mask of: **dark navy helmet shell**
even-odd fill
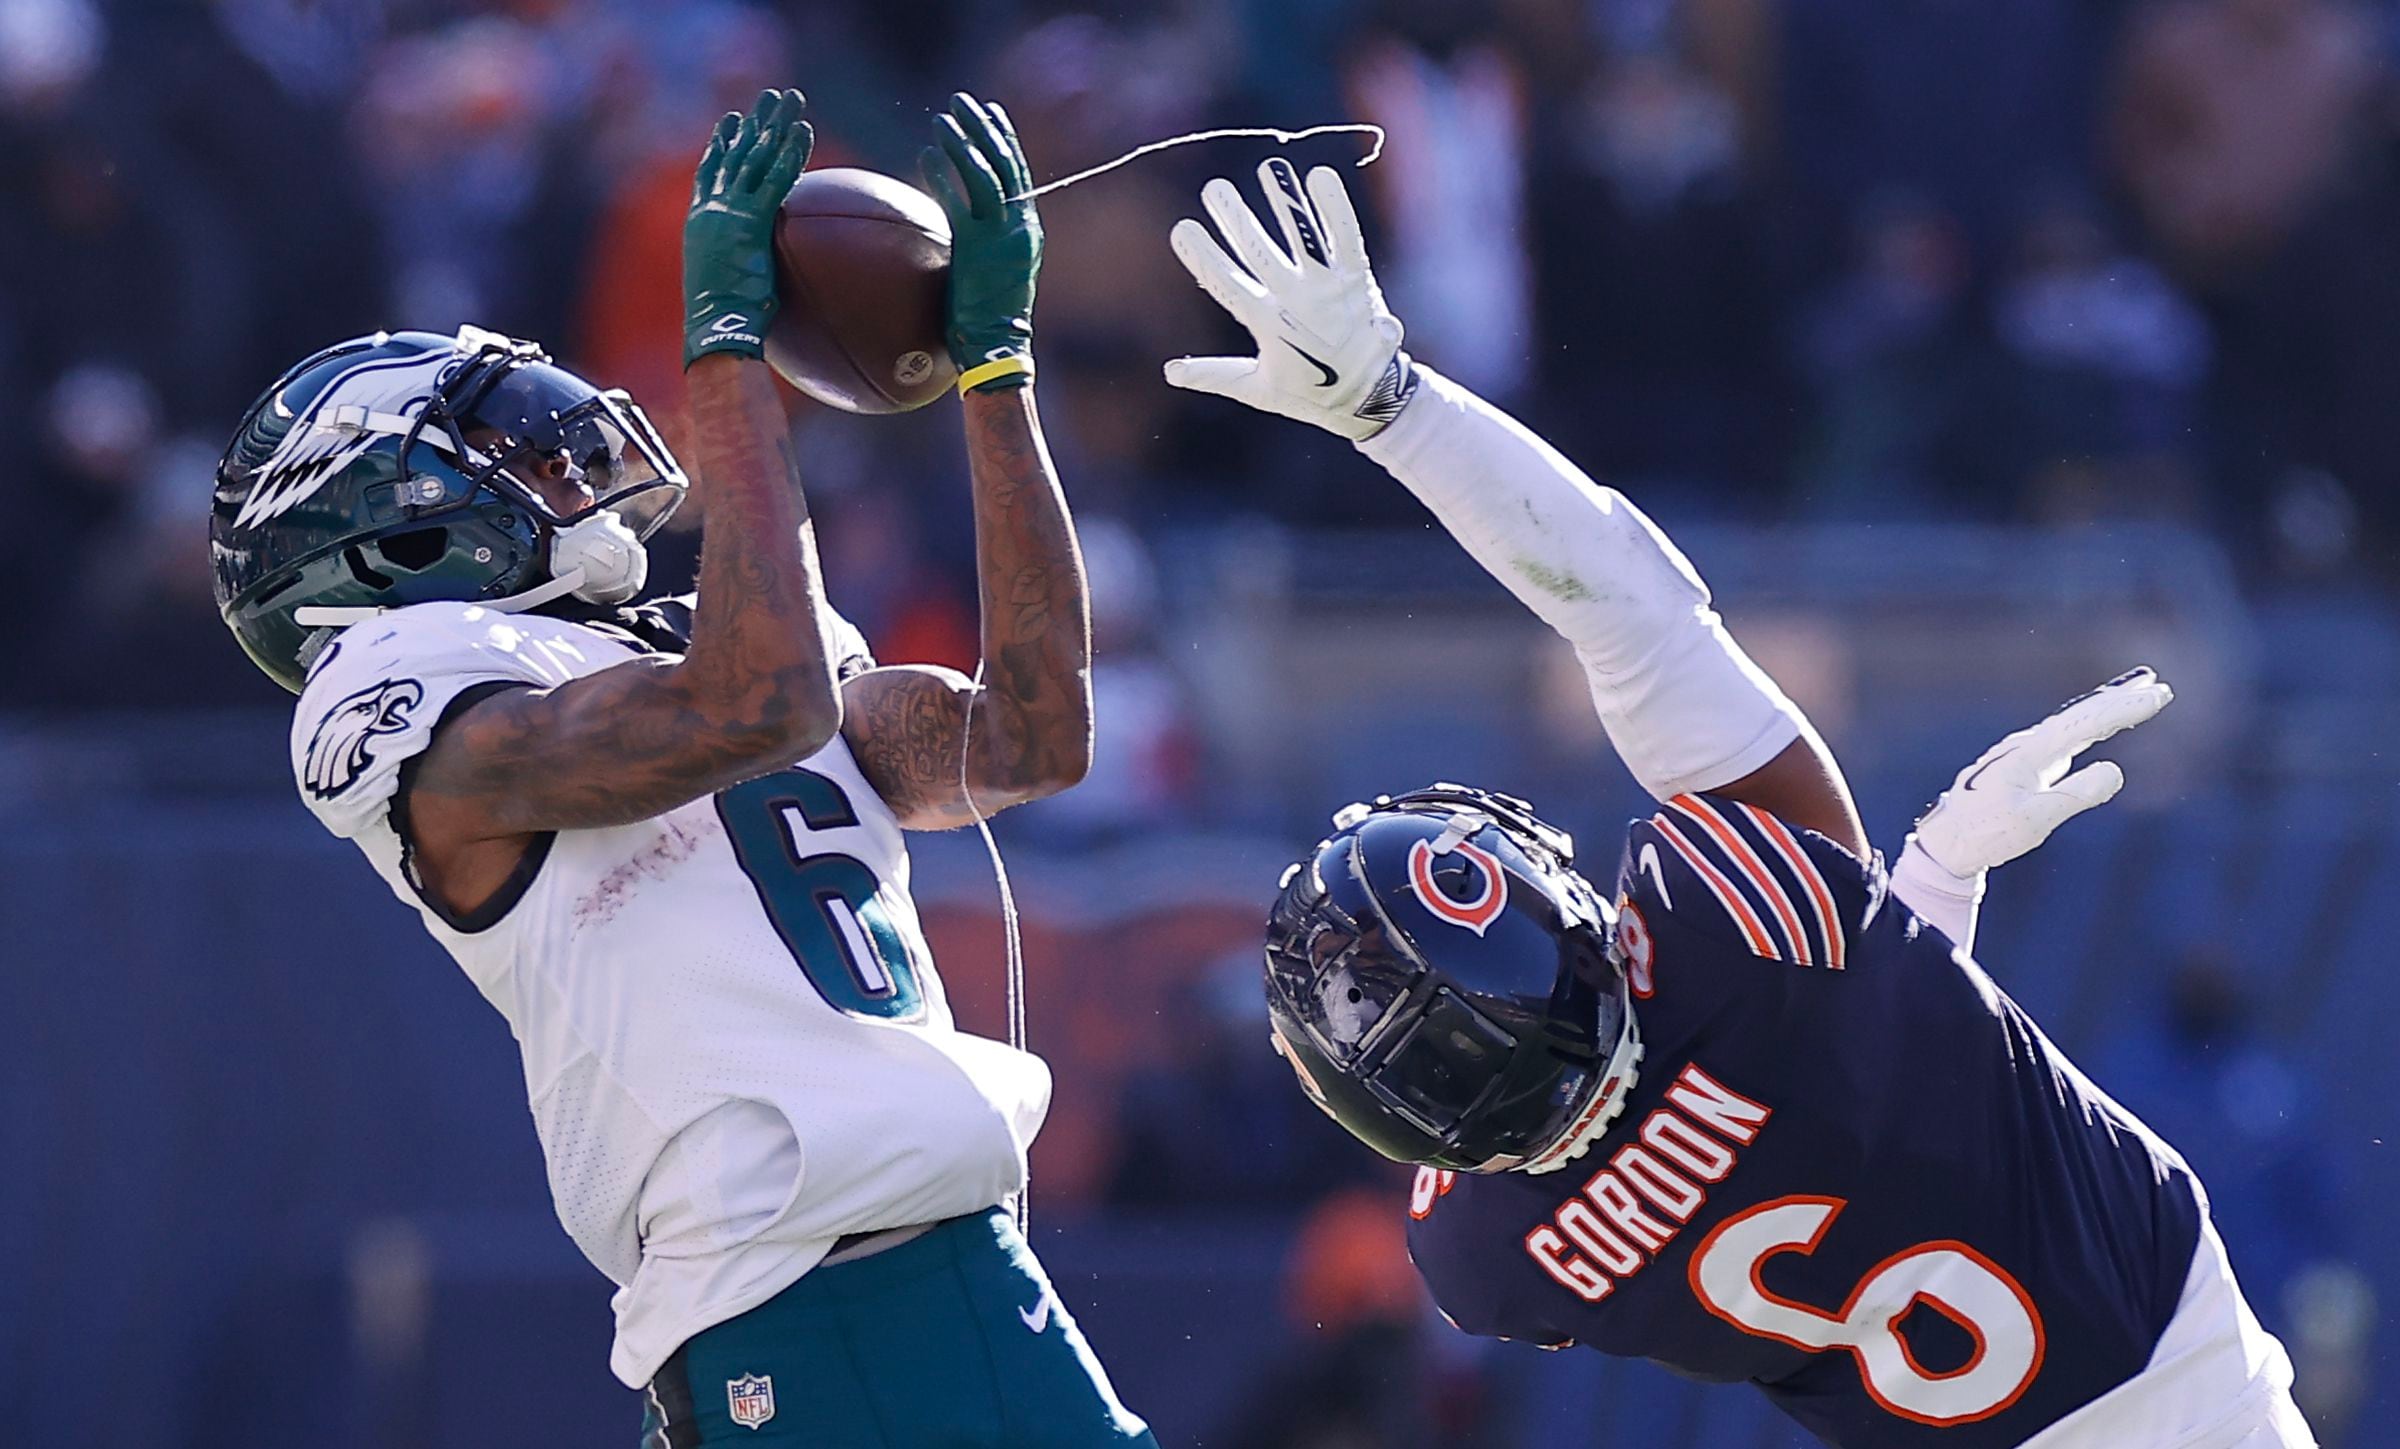
[[[211,521],[211,550],[217,606],[258,667],[295,692],[304,682],[307,658],[332,630],[309,621],[435,601],[508,601],[550,580],[552,542],[560,531],[603,511],[640,539],[663,524],[687,491],[685,477],[645,416],[622,391],[606,392],[552,363],[535,345],[469,327],[455,338],[421,332],[379,333],[328,347],[287,371],[248,409],[218,467]],[[513,471],[528,459],[561,459],[595,496],[591,507],[563,517]]]
[[[1335,817],[1336,832],[1288,872],[1268,924],[1266,987],[1275,1042],[1316,1104],[1366,1144],[1394,1160],[1464,1171],[1546,1171],[1565,1164],[1604,1131],[1630,1088],[1639,1053],[1612,907],[1572,868],[1572,841],[1511,797],[1446,784],[1347,808]]]

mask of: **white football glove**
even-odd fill
[[[1382,430],[1414,393],[1417,378],[1401,343],[1404,329],[1385,303],[1369,267],[1356,213],[1335,170],[1320,166],[1309,173],[1305,193],[1291,163],[1279,157],[1263,162],[1258,171],[1269,209],[1279,224],[1284,243],[1274,242],[1232,182],[1219,178],[1206,183],[1202,203],[1241,262],[1237,264],[1197,220],[1181,219],[1170,232],[1172,249],[1199,284],[1255,338],[1258,357],[1183,357],[1165,363],[1165,379],[1170,385],[1223,396],[1361,441]]]
[[[2114,797],[2125,783],[2122,771],[2114,762],[2099,761],[2068,774],[2075,756],[2124,730],[2149,720],[2173,700],[2173,691],[2147,666],[2131,671],[2070,702],[2042,722],[2005,737],[1964,770],[1918,824],[1909,840],[1951,875],[1966,879],[2015,859],[2042,844],[2063,822]]]
[[[1965,769],[1916,826],[1889,875],[1892,892],[1917,915],[1944,931],[1956,946],[1972,952],[1987,871],[2039,847],[2063,822],[2114,797],[2125,783],[2119,766],[2103,760],[2067,774],[2075,755],[2155,715],[2173,699],[2172,690],[2146,667],[2131,671],[2066,704],[2044,721],[2005,737]]]

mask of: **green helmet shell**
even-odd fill
[[[470,329],[456,339],[425,332],[380,333],[338,344],[304,360],[277,380],[245,414],[215,476],[210,538],[215,594],[221,614],[255,664],[295,693],[328,626],[303,626],[293,615],[305,607],[394,608],[431,601],[505,600],[547,580],[550,538],[565,523],[506,466],[522,451],[574,451],[599,483],[597,508],[618,507],[639,494],[635,531],[646,538],[679,503],[686,482],[655,433],[624,393],[605,393],[554,365],[533,346]]]

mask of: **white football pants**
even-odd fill
[[[2022,1449],[2316,1449],[2317,1442],[2291,1396],[2292,1369],[2283,1345],[2260,1325],[2242,1295],[2217,1232],[2204,1213],[2201,1238],[2176,1312],[2143,1372],[2027,1441]]]

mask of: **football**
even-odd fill
[[[906,182],[862,168],[828,168],[803,174],[783,204],[776,232],[777,293],[782,306],[766,340],[766,359],[787,382],[822,403],[854,413],[890,413],[916,409],[943,395],[957,380],[943,337],[951,239],[946,217],[936,201]]]

